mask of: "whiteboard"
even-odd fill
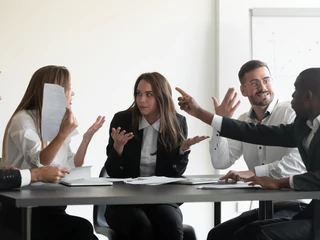
[[[320,67],[320,33],[319,29],[320,23],[320,9],[294,9],[294,13],[291,9],[267,9],[267,11],[263,11],[253,11],[251,15],[251,43],[252,59],[258,59],[267,63],[269,67],[274,80],[274,88],[278,97],[284,100],[290,100],[292,92],[294,91],[294,82],[299,73],[306,68],[315,67]]]

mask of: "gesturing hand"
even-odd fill
[[[239,106],[240,104],[240,100],[235,103],[237,97],[237,93],[235,92],[234,88],[229,88],[221,104],[219,106],[218,100],[214,97],[212,97],[212,98],[214,105],[216,114],[220,116],[227,117],[232,117],[235,111]]]
[[[208,136],[194,136],[196,137],[186,139],[184,140],[181,146],[181,150],[184,151],[188,150],[191,146],[200,142],[210,137]]]
[[[105,116],[98,116],[95,122],[87,131],[83,136],[83,138],[90,141],[95,133],[102,127],[105,121]]]
[[[134,135],[132,132],[126,133],[126,130],[122,130],[121,132],[121,127],[117,127],[119,128],[112,128],[111,137],[113,138],[114,142],[114,147],[115,149],[118,153],[120,155],[122,154],[123,148],[128,141],[134,137]]]
[[[175,88],[182,96],[178,98],[178,104],[180,107],[180,109],[185,111],[189,114],[193,116],[196,116],[198,111],[199,111],[200,107],[193,98],[180,88],[177,87]]]

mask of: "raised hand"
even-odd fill
[[[189,114],[193,116],[197,116],[197,113],[201,108],[191,96],[189,95],[183,90],[177,87],[175,88],[181,95],[182,96],[178,98],[178,104],[180,107],[180,109],[185,111]]]
[[[121,132],[121,127],[117,127],[119,128],[112,128],[111,135],[114,141],[114,147],[116,151],[117,151],[120,156],[122,155],[123,149],[125,145],[128,141],[134,137],[134,135],[132,132],[126,133],[126,130],[122,130]]]
[[[194,136],[196,137],[186,139],[184,140],[181,146],[181,150],[184,151],[188,150],[191,146],[200,142],[210,137],[208,136]]]
[[[218,100],[214,97],[212,97],[212,98],[214,105],[216,114],[220,116],[227,117],[232,117],[235,111],[239,106],[240,104],[240,100],[239,100],[235,103],[237,97],[237,93],[235,92],[234,88],[229,88],[221,104],[219,106]]]
[[[78,127],[78,123],[71,109],[72,108],[66,108],[66,111],[63,118],[61,123],[60,126],[59,134],[60,134],[65,138],[66,138]]]
[[[226,175],[220,178],[220,180],[225,180],[227,183],[228,179],[231,179],[236,182],[241,180],[242,181],[251,177],[255,176],[255,172],[253,170],[241,171],[236,171],[230,170]]]
[[[102,127],[105,121],[105,116],[98,116],[95,122],[87,131],[83,136],[83,139],[90,141],[95,133]]]
[[[36,168],[30,169],[31,173],[31,182],[37,182],[39,181],[49,183],[54,183],[56,182],[65,176],[65,174],[69,173],[69,171],[68,169],[55,166],[47,165],[49,166],[44,166],[40,168]]]

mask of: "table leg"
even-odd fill
[[[216,226],[220,224],[221,222],[221,202],[214,202],[214,226]]]
[[[260,221],[263,220],[267,219],[266,218],[266,201],[259,201],[259,209],[258,216]]]
[[[273,217],[273,205],[272,201],[259,201],[259,220],[263,220],[270,219]]]
[[[32,207],[23,207],[22,209],[21,207],[22,213],[22,240],[31,240],[31,221],[32,211]]]
[[[273,202],[271,201],[266,201],[266,219],[272,219],[273,217]]]

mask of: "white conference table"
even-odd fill
[[[247,189],[212,189],[208,190],[196,189],[195,186],[189,185],[168,184],[155,186],[139,185],[132,185],[121,183],[116,183],[112,186],[103,186],[69,187],[58,184],[46,184],[34,186],[29,186],[14,190],[6,191],[0,191],[0,202],[22,208],[22,240],[31,240],[31,216],[33,207],[42,206],[79,205],[85,205],[142,204],[149,204],[195,202],[210,202],[237,201],[258,200],[262,203],[273,203],[270,201],[278,201],[304,199],[320,199],[320,191],[303,191],[281,190]]]

